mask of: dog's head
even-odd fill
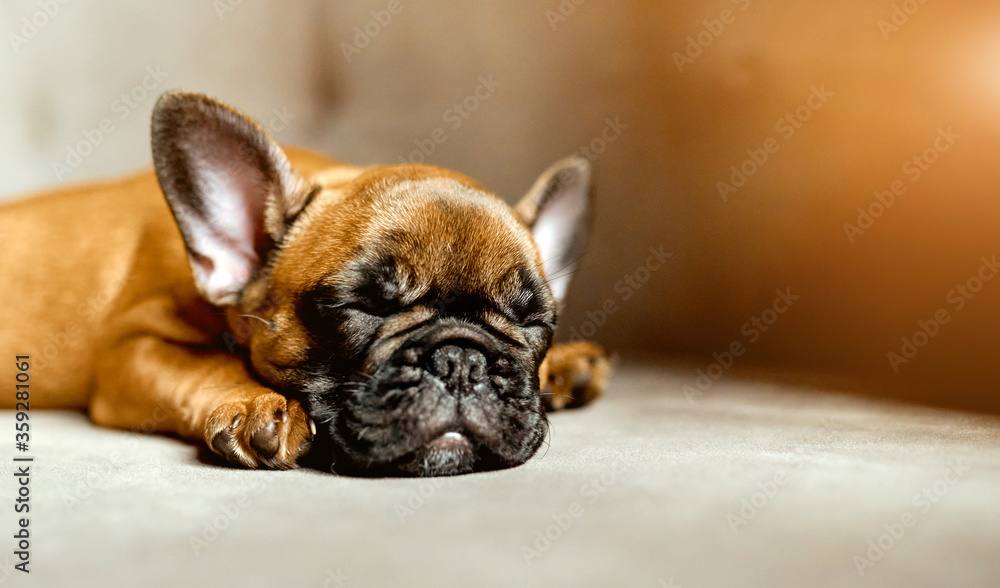
[[[169,93],[160,98],[153,115],[153,153],[158,179],[185,241],[196,285],[207,301],[229,309],[233,330],[259,376],[278,391],[303,399],[319,430],[312,454],[342,472],[417,475],[452,474],[519,465],[535,454],[548,429],[539,396],[539,372],[555,328],[557,308],[581,248],[587,214],[589,171],[586,161],[572,157],[549,168],[513,209],[473,180],[445,169],[423,165],[353,168],[307,155],[289,158],[258,124],[218,101],[197,94]]]

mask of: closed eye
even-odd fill
[[[555,325],[554,313],[545,303],[545,299],[542,295],[531,288],[522,286],[513,297],[509,298],[500,310],[501,314],[513,324],[523,328],[544,327],[554,329]]]
[[[536,313],[528,316],[514,316],[514,313],[505,311],[498,311],[499,314],[510,323],[521,328],[547,328],[553,330],[555,329],[555,323],[553,318],[545,314]]]
[[[333,303],[327,302],[320,303],[320,306],[328,310],[350,311],[363,313],[371,316],[384,317],[388,316],[396,311],[395,305],[387,303],[377,304],[369,300],[360,298],[356,299],[334,302]]]
[[[554,321],[546,318],[533,318],[516,324],[524,328],[547,328],[551,330],[555,329]]]

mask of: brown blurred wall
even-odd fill
[[[985,283],[971,298],[958,303],[952,290],[976,276],[982,261],[1000,253],[1000,166],[1000,5],[983,2],[895,2],[851,2],[734,1],[598,3],[550,2],[411,3],[349,64],[337,47],[369,18],[369,6],[330,10],[326,30],[331,116],[339,122],[325,144],[351,158],[395,161],[429,136],[451,104],[474,90],[479,74],[494,76],[501,86],[426,159],[467,172],[513,200],[548,162],[592,143],[597,205],[593,238],[570,298],[563,325],[594,337],[627,357],[657,353],[706,357],[740,342],[746,350],[735,362],[863,376],[892,394],[958,406],[1000,409],[992,374],[1000,345],[1000,280]],[[763,162],[735,192],[720,188],[751,155]],[[900,339],[918,332],[920,319],[933,334],[914,354]],[[778,289],[799,297],[786,312],[760,315],[773,304]],[[644,270],[650,248],[661,248],[673,256],[657,271]],[[766,331],[746,323],[756,317],[776,321]],[[691,370],[694,383],[698,366],[708,368],[711,359],[696,359]],[[859,206],[881,216],[859,221]],[[625,276],[649,279],[636,291]]]

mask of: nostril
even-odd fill
[[[465,349],[465,358],[469,365],[468,380],[472,383],[481,383],[487,380],[488,376],[487,362],[485,356],[477,350],[473,349]]]
[[[448,380],[459,375],[459,371],[463,362],[463,349],[454,345],[445,345],[433,350],[431,357],[431,366],[433,374],[442,379]]]

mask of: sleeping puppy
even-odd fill
[[[0,340],[10,359],[0,371],[5,382],[28,373],[32,408],[85,408],[100,425],[169,433],[200,440],[236,465],[290,469],[312,447],[311,458],[343,473],[374,475],[448,475],[520,465],[536,452],[548,430],[541,399],[574,391],[539,389],[542,382],[588,380],[580,399],[548,405],[583,404],[602,390],[608,374],[603,352],[594,347],[552,349],[559,363],[546,363],[561,299],[583,244],[588,211],[589,166],[584,159],[565,159],[548,169],[513,209],[472,179],[428,164],[356,168],[309,152],[280,148],[257,123],[217,100],[198,94],[175,92],[162,95],[152,113],[152,150],[155,170],[117,181],[68,188],[0,207],[4,257],[0,278],[7,286],[0,312]]]

